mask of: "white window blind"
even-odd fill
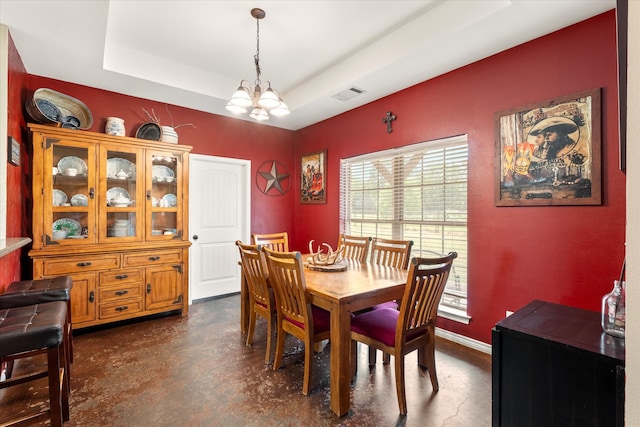
[[[458,256],[454,263],[441,304],[466,314],[467,300],[467,185],[468,151],[467,136],[463,135],[435,141],[431,141],[341,160],[340,193],[340,230],[347,234],[406,240],[413,240],[412,256],[425,257],[456,251]]]

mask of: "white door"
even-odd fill
[[[190,249],[190,290],[189,303],[195,300],[232,293],[240,291],[240,283],[241,271],[238,265],[239,253],[234,241],[250,242],[250,161],[193,154],[190,158],[189,222],[190,238],[192,245]]]

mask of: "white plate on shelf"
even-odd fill
[[[70,201],[72,206],[87,206],[88,204],[88,198],[86,195],[82,194],[76,194],[71,197]]]
[[[119,178],[117,174],[122,170],[128,176],[119,179],[124,179],[134,177],[136,173],[136,168],[135,164],[126,159],[122,158],[111,158],[107,160],[107,177],[117,179]]]
[[[62,190],[54,189],[52,195],[52,202],[53,206],[61,206],[65,203],[66,203],[68,199],[66,193],[65,194]]]
[[[152,168],[152,177],[154,181],[165,181],[167,177],[175,178],[175,174],[173,170],[166,166],[160,165],[153,165]]]
[[[74,156],[68,156],[60,159],[57,166],[59,174],[66,175],[66,169],[73,168],[77,170],[77,175],[82,176],[86,176],[88,168],[86,164],[83,160],[78,157]]]
[[[106,194],[107,198],[107,202],[108,204],[110,200],[114,199],[119,196],[123,196],[130,200],[131,198],[129,193],[126,189],[119,187],[113,187],[108,190]]]
[[[157,198],[153,197],[152,198],[152,206],[154,207],[158,207],[159,205],[159,200]]]
[[[74,236],[81,236],[81,226],[79,222],[73,219],[69,218],[60,218],[53,223],[52,228],[54,230],[67,230],[67,238]]]
[[[177,199],[176,195],[172,194],[168,193],[170,194],[166,194],[161,198],[160,203],[160,207],[176,207],[177,205]]]

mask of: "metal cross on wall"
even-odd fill
[[[385,114],[387,115],[382,119],[382,122],[387,124],[387,132],[390,133],[392,132],[392,121],[396,120],[397,117],[394,115],[392,115],[391,111],[389,111]]]

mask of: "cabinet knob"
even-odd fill
[[[120,296],[125,295],[129,292],[126,290],[123,290],[115,292],[115,295]]]
[[[77,263],[77,266],[80,267],[87,267],[92,265],[92,263],[90,262],[81,262]]]
[[[147,294],[151,294],[151,285],[152,284],[148,283],[146,289]]]
[[[94,291],[90,291],[89,296],[89,302],[92,303],[94,302],[95,298],[95,296]]]
[[[120,312],[128,310],[128,306],[122,306],[115,308],[115,311]]]
[[[198,240],[199,236],[197,235],[193,235],[193,240]]]

